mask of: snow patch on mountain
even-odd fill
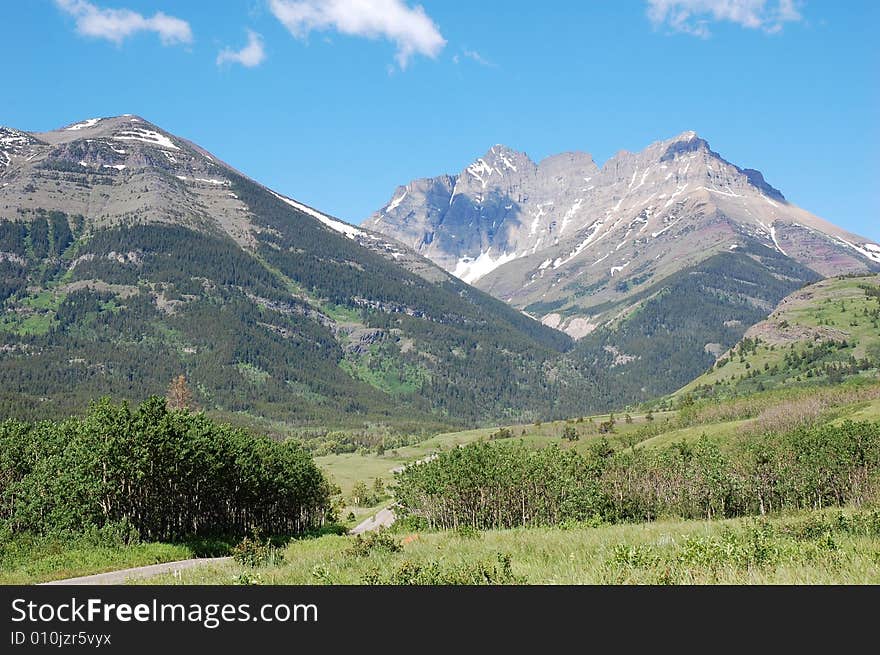
[[[451,274],[467,283],[471,284],[500,266],[518,258],[517,253],[504,253],[495,258],[491,256],[491,247],[487,251],[481,252],[477,258],[464,257],[459,259],[455,268]]]
[[[326,226],[337,232],[344,234],[349,238],[354,240],[358,237],[369,237],[370,235],[353,226],[331,218],[324,214],[307,206],[288,198],[273,192],[276,198],[300,211],[309,215],[317,219]]]
[[[487,188],[490,178],[496,170],[483,159],[481,158],[467,168],[467,172],[472,176],[479,181],[483,189]],[[502,178],[503,174],[499,171],[497,171]]]
[[[497,153],[496,150],[497,146],[491,149],[492,154],[497,156],[501,161],[507,169],[517,172],[518,170],[515,164],[509,160],[502,148]]]
[[[103,119],[100,118],[92,118],[79,123],[73,125],[65,129],[65,131],[76,131],[93,127]]]
[[[385,213],[391,212],[400,206],[400,205],[407,196],[409,192],[405,190],[402,195],[392,201],[385,209]]]
[[[775,226],[771,224],[770,228],[770,232],[771,238],[777,249],[783,255],[787,256],[786,252],[780,245],[777,238]]]
[[[131,129],[121,131],[115,134],[112,138],[119,141],[137,141],[146,143],[150,145],[156,146],[173,150],[181,150],[171,139],[164,135],[155,131],[142,128],[129,128]]]
[[[845,239],[837,237],[836,240],[853,249],[860,253],[860,254],[874,262],[880,263],[880,246],[873,244],[864,244],[863,246],[859,246]]]

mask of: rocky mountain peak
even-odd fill
[[[495,145],[457,178],[436,177],[404,195],[396,194],[393,202],[364,224],[407,244],[456,276],[579,338],[628,306],[628,297],[646,293],[652,283],[717,253],[745,252],[747,247],[788,259],[821,275],[874,270],[880,262],[880,247],[793,206],[755,170],[742,168],[723,159],[697,132],[690,130],[634,153],[620,151],[599,169],[588,154],[579,152],[557,154],[535,164],[513,149]]]
[[[664,147],[660,160],[662,162],[673,161],[678,157],[690,153],[700,152],[711,153],[710,147],[707,141],[698,136],[695,131],[686,131],[671,139],[661,143]]]

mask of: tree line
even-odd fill
[[[445,452],[430,462],[412,466],[397,474],[395,491],[399,514],[425,522],[429,528],[454,529],[464,526],[487,529],[557,525],[568,521],[643,522],[665,517],[714,519],[870,502],[880,491],[880,423],[846,423],[840,426],[805,427],[783,435],[769,434],[748,440],[725,452],[705,436],[693,444],[682,442],[663,449],[627,448],[615,452],[604,438],[594,441],[585,454],[554,446],[535,451],[524,445],[482,442]]]
[[[194,537],[240,535],[255,531],[265,534],[297,534],[321,526],[329,516],[331,487],[311,458],[296,442],[277,442],[208,419],[204,414],[170,410],[164,398],[152,397],[135,409],[104,399],[92,405],[86,417],[34,423],[11,420],[0,423],[0,531],[10,534],[26,533],[52,536],[80,534],[96,528],[119,526],[143,539],[161,541]]]

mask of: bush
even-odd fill
[[[345,556],[356,558],[362,558],[371,556],[374,552],[385,553],[393,553],[400,552],[402,549],[400,542],[396,540],[384,528],[376,531],[368,533],[366,537],[362,535],[356,535],[354,540],[351,545],[345,552]]]
[[[482,538],[482,533],[478,530],[471,526],[465,525],[461,525],[455,530],[455,534],[458,538],[465,539],[474,540]]]
[[[787,434],[771,434],[751,438],[725,451],[705,436],[696,442],[680,442],[661,450],[634,448],[615,452],[606,439],[591,440],[586,455],[554,446],[535,451],[520,443],[477,443],[440,454],[436,459],[398,474],[396,514],[403,520],[414,516],[430,529],[454,529],[461,525],[483,530],[552,525],[595,518],[607,522],[652,521],[663,516],[712,519],[765,514],[769,512],[865,505],[876,501],[880,487],[880,423],[844,423],[800,428]]]
[[[519,585],[526,584],[525,578],[513,575],[511,556],[499,553],[495,561],[489,560],[451,565],[445,565],[440,562],[432,561],[425,563],[406,560],[388,574],[375,569],[364,576],[363,583],[370,585],[391,585],[414,586],[443,585]]]
[[[261,576],[257,574],[248,572],[243,572],[233,580],[233,584],[245,586],[254,586],[263,584]]]
[[[264,566],[276,566],[282,563],[283,559],[283,553],[268,540],[262,543],[256,535],[253,537],[246,537],[231,549],[231,555],[235,561],[244,566],[248,566],[254,568]]]

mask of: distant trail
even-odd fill
[[[42,585],[110,585],[123,584],[129,580],[148,578],[166,573],[170,573],[209,564],[214,564],[229,561],[231,557],[222,557],[220,558],[203,558],[172,562],[133,568],[123,570],[42,583]]]
[[[396,518],[392,510],[387,508],[381,510],[374,516],[367,519],[351,530],[348,534],[355,535],[377,530],[383,527],[388,527],[392,525]]]

